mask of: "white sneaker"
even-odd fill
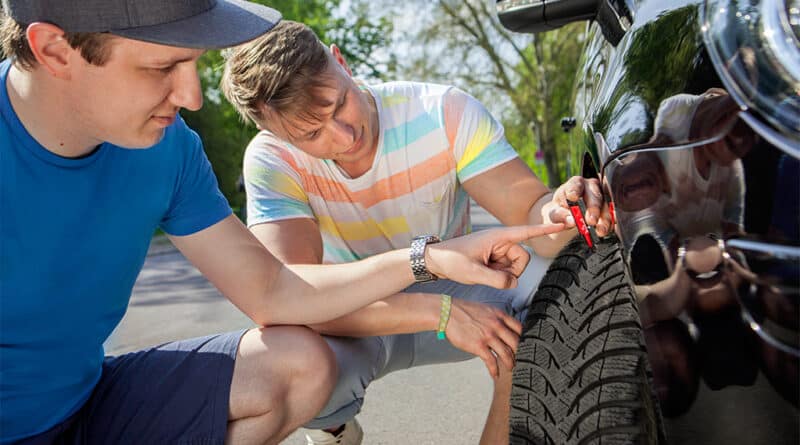
[[[323,430],[306,430],[305,436],[307,441],[307,445],[361,445],[363,437],[363,431],[356,419],[346,422],[344,428],[338,435],[334,436],[333,434]]]

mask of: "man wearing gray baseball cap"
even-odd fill
[[[240,0],[4,0],[0,37],[7,60],[0,62],[0,394],[0,443],[137,443],[276,443],[314,416],[328,399],[337,371],[330,350],[317,334],[300,325],[326,322],[398,292],[415,282],[406,248],[343,265],[282,265],[235,217],[220,192],[198,136],[185,125],[178,111],[199,109],[203,102],[195,63],[205,49],[236,45],[267,32],[281,16],[272,9]],[[152,233],[158,226],[219,290],[258,325],[266,327],[179,341],[116,357],[104,357],[103,343],[125,313],[132,287],[144,261]],[[424,273],[457,281],[501,287],[513,286],[529,259],[518,241],[560,230],[561,226],[527,226],[489,231],[430,245],[422,254]]]

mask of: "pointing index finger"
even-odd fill
[[[563,223],[556,223],[554,224],[527,225],[510,227],[506,229],[507,240],[515,242],[524,241],[528,239],[560,232],[566,227]]]

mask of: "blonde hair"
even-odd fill
[[[225,96],[245,121],[270,126],[261,112],[262,104],[281,117],[291,116],[307,122],[316,122],[321,118],[314,109],[327,104],[316,94],[318,90],[327,86],[324,82],[328,79],[324,74],[332,58],[329,51],[309,27],[300,23],[284,20],[264,35],[250,42],[228,50],[224,53],[226,62],[221,82],[221,88]]]
[[[27,25],[19,23],[12,18],[0,12],[0,47],[5,57],[13,60],[15,64],[22,69],[29,70],[33,69],[38,63],[29,45],[26,35]],[[72,48],[80,50],[81,56],[88,62],[94,65],[101,66],[106,63],[111,53],[111,47],[110,43],[114,36],[107,33],[69,33],[65,32],[64,37]]]

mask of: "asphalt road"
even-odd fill
[[[448,445],[477,444],[482,429],[492,392],[492,383],[481,360],[474,359],[466,362],[422,367],[391,374],[371,384],[359,419],[365,431],[365,444],[398,444],[402,443]],[[254,326],[253,323],[224,298],[183,256],[169,245],[161,241],[154,244],[135,286],[128,312],[121,323],[106,343],[107,354],[116,354],[168,341]],[[481,209],[475,208],[473,219],[476,230],[498,224]],[[282,443],[289,445],[305,445],[302,433],[298,431]]]

